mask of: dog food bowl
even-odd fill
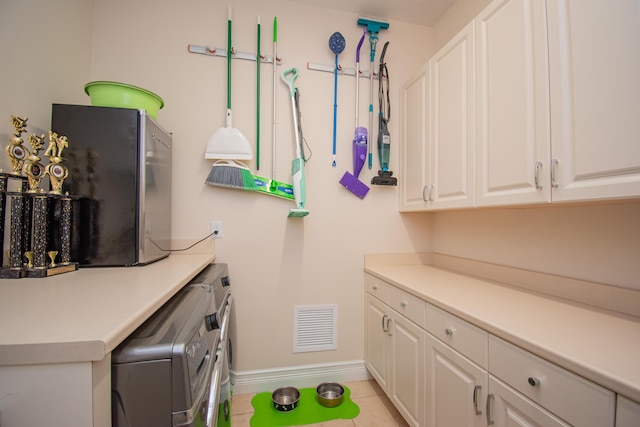
[[[297,407],[300,396],[300,391],[294,387],[288,386],[276,389],[272,394],[272,401],[275,409],[282,412],[288,412],[293,410]]]
[[[326,382],[317,386],[316,390],[316,394],[319,402],[322,406],[329,407],[334,407],[339,405],[342,403],[344,396],[344,387],[338,383],[332,382]]]

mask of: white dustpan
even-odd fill
[[[239,130],[232,127],[231,96],[231,64],[232,46],[231,37],[232,31],[231,10],[231,6],[228,6],[228,29],[227,52],[227,100],[226,127],[218,129],[209,139],[205,153],[205,159],[221,159],[252,160],[253,154],[249,141]]]
[[[253,157],[253,152],[247,138],[237,129],[232,127],[231,109],[228,109],[226,127],[217,129],[208,142],[205,154],[205,159],[224,159],[251,160]]]

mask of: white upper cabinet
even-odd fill
[[[548,2],[549,62],[551,97],[552,176],[555,178],[552,201],[607,199],[640,196],[640,3],[636,0],[555,0]]]
[[[640,197],[640,0],[494,0],[468,25],[437,53],[414,79],[404,89],[401,155],[405,160],[399,210],[432,210],[479,206],[500,206],[632,198]]]
[[[475,123],[474,43],[473,22],[468,25],[431,58],[431,79],[429,135],[429,152],[428,179],[425,193],[429,209],[442,209],[474,206],[475,200],[474,176],[475,164]]]
[[[547,55],[547,39],[545,2],[538,0],[499,0],[491,3],[476,19],[475,30],[476,52],[476,144],[476,202],[478,206],[549,202],[551,198],[550,183],[549,87]]]
[[[402,178],[398,180],[400,211],[408,211],[425,210],[427,206],[425,194],[425,188],[427,176],[427,164],[429,163],[427,133],[429,92],[430,76],[429,71],[430,63],[426,63],[401,89],[400,95],[401,101],[401,143],[400,157]]]

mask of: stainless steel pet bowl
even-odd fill
[[[316,391],[317,398],[320,404],[326,407],[334,407],[339,405],[342,403],[344,396],[344,387],[338,383],[332,382],[326,382],[317,386]]]
[[[290,386],[277,388],[272,394],[272,401],[275,409],[282,412],[288,412],[293,410],[297,407],[300,396],[300,392],[297,388]]]

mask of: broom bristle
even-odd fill
[[[243,166],[234,162],[223,162],[225,163],[214,164],[207,178],[206,183],[210,185],[253,191],[257,191],[258,189],[253,176],[249,170]]]

